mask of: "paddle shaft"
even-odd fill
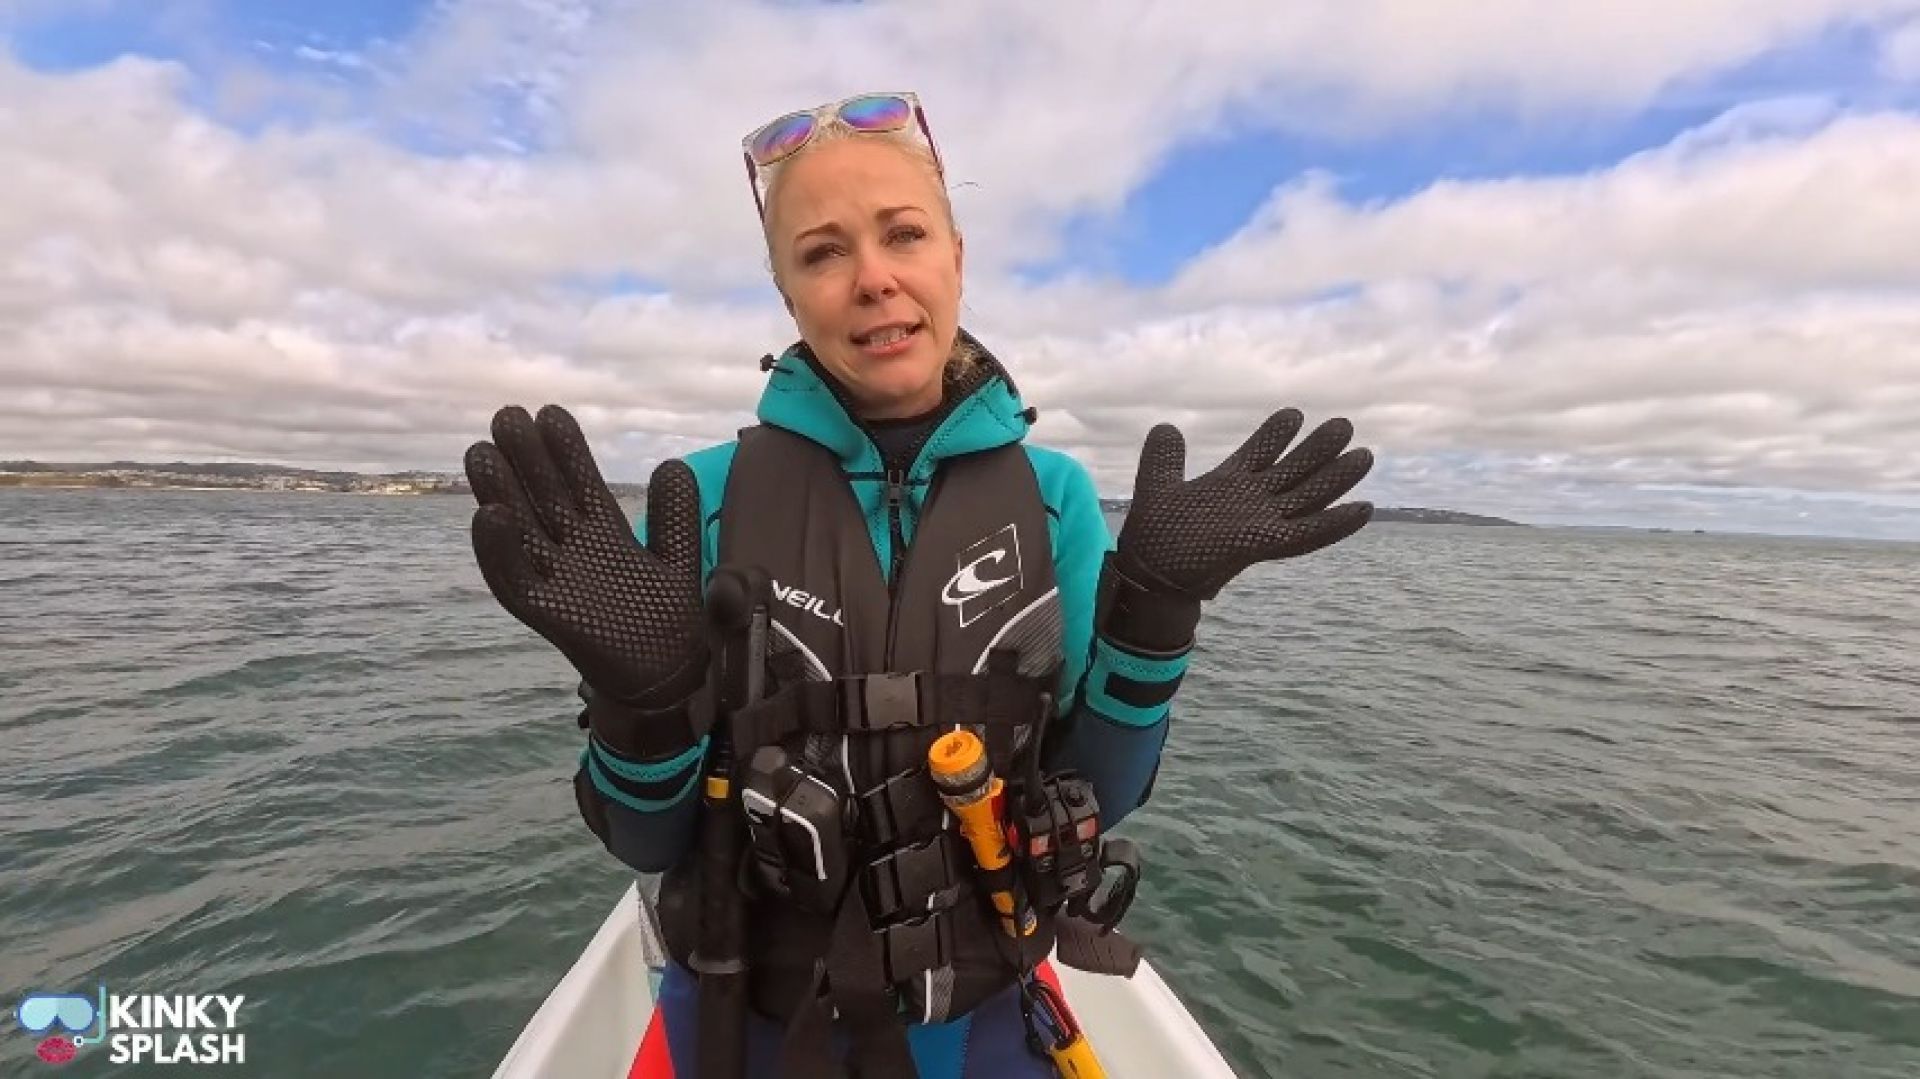
[[[716,638],[718,670],[716,719],[711,735],[709,765],[704,785],[700,856],[701,918],[699,942],[690,964],[698,975],[698,1050],[700,1079],[744,1079],[747,1013],[746,906],[736,878],[743,849],[745,823],[737,807],[732,774],[733,754],[729,732],[731,712],[757,701],[764,692],[764,660],[769,627],[766,575],[721,568],[709,590],[709,612]]]

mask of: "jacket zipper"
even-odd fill
[[[888,588],[890,597],[885,661],[889,670],[893,664],[898,615],[901,591],[901,571],[904,559],[904,540],[901,519],[902,506],[905,499],[907,474],[904,470],[887,469],[885,495],[889,522],[890,544],[890,570],[888,578]]]

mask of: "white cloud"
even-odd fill
[[[1883,41],[1881,56],[1882,71],[1890,78],[1920,82],[1920,18],[1915,18],[1902,27],[1886,35]]]
[[[1920,188],[1920,117],[1892,113],[1842,118],[1808,136],[1767,134],[1705,141],[1689,137],[1600,172],[1580,176],[1437,184],[1413,197],[1383,206],[1356,206],[1342,201],[1325,180],[1311,180],[1280,192],[1243,233],[1185,269],[1178,291],[1184,297],[1281,298],[1354,282],[1408,276],[1486,289],[1615,273],[1623,285],[1646,280],[1671,304],[1684,305],[1730,291],[1744,294],[1826,287],[1901,287],[1920,280],[1920,219],[1911,194]]]
[[[778,110],[875,85],[919,88],[953,167],[969,242],[968,321],[1007,361],[1042,417],[1037,437],[1083,455],[1111,494],[1125,494],[1139,435],[1162,418],[1184,425],[1194,467],[1212,462],[1278,404],[1352,416],[1384,461],[1372,488],[1382,500],[1550,515],[1572,507],[1636,505],[1638,485],[1748,485],[1900,499],[1920,490],[1920,119],[1804,98],[1739,107],[1669,145],[1586,175],[1440,183],[1396,201],[1353,203],[1324,175],[1286,186],[1242,232],[1153,291],[1084,278],[1025,288],[1004,267],[1051,253],[1069,216],[1113,208],[1184,143],[1239,123],[1362,137],[1410,118],[1484,106],[1524,121],[1640,108],[1667,91],[1848,18],[1889,24],[1916,3],[1777,0],[1597,7],[1504,1],[1455,7],[1444,21],[1426,4],[985,5],[983,10],[870,5],[809,9],[674,4],[634,10],[488,2],[444,5],[415,40],[346,53],[372,82],[347,92],[238,64],[214,77],[231,101],[318,101],[331,120],[240,135],[187,105],[196,71],[136,59],[73,75],[41,75],[0,59],[0,159],[11,197],[0,209],[0,457],[232,456],[323,464],[452,468],[499,403],[568,402],[618,475],[638,479],[658,456],[729,436],[746,419],[761,379],[753,361],[792,334],[769,291],[734,140]],[[475,150],[418,153],[338,111],[372,93],[388,122],[445,124]],[[622,271],[667,284],[670,295],[594,299],[565,282]]]
[[[1250,124],[1350,137],[1410,119],[1477,105],[1536,122],[1639,108],[1665,91],[1841,21],[1878,22],[1920,7],[1916,0],[1715,0],[1639,6],[1546,5],[1520,0],[1440,7],[1418,0],[1280,7],[1251,1],[1026,4],[1003,0],[955,7],[902,4],[803,6],[677,0],[641,5],[474,0],[442,5],[408,41],[372,50],[373,112],[404,132],[426,127],[483,151],[430,169],[351,141],[328,149],[357,176],[389,175],[488,217],[490,248],[517,251],[523,272],[618,264],[689,287],[757,281],[761,264],[735,139],[754,124],[791,107],[874,86],[915,87],[925,96],[984,270],[1055,255],[1062,221],[1079,214],[1111,212],[1180,145]],[[471,219],[422,206],[415,190],[383,190],[380,202],[407,212],[372,215],[367,232],[377,239],[399,216],[404,241],[475,247]],[[504,139],[551,153],[488,161]],[[271,99],[252,70],[240,69],[244,95]]]
[[[943,7],[912,4],[778,6],[703,2],[648,5],[605,17],[607,28],[591,36],[583,77],[563,112],[570,147],[621,163],[644,194],[670,200],[684,224],[733,248],[752,244],[744,181],[731,141],[756,123],[789,108],[876,86],[919,89],[961,189],[955,196],[988,265],[1003,266],[1055,254],[1060,222],[1075,214],[1110,212],[1178,146],[1246,124],[1351,137],[1393,123],[1477,105],[1546,123],[1560,115],[1632,110],[1677,84],[1734,65],[1837,22],[1876,22],[1920,7],[1914,0],[1696,0],[1688,4],[1558,5],[1522,0],[1445,5],[1418,0],[1276,6],[1263,0],[1217,0],[1169,5],[1150,0],[1032,5],[1011,0]],[[493,55],[480,50],[465,56],[475,74],[493,69]]]
[[[1383,402],[1382,424],[1409,450],[1561,446],[1593,460],[1628,459],[1625,476],[1899,491],[1920,489],[1920,220],[1910,193],[1920,189],[1920,119],[1891,114],[1842,117],[1813,132],[1781,136],[1724,122],[1609,169],[1576,177],[1440,184],[1396,202],[1355,206],[1318,180],[1283,190],[1244,232],[1188,266],[1163,299],[1188,310],[1273,306],[1350,284],[1363,289],[1357,298],[1329,305],[1312,324],[1317,337],[1270,323],[1252,347],[1285,356],[1290,339],[1317,362],[1341,356],[1346,386]],[[1289,361],[1286,377],[1299,379],[1302,363]]]

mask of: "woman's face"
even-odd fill
[[[828,143],[787,163],[768,209],[768,236],[775,278],[801,335],[821,362],[851,391],[865,418],[908,417],[935,408],[942,399],[943,372],[956,335],[962,271],[963,242],[950,226],[936,175],[924,164],[879,138],[855,137]]]

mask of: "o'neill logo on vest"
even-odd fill
[[[994,608],[1018,594],[1022,588],[1021,564],[1016,525],[1010,524],[969,546],[957,556],[958,569],[942,588],[942,602],[956,609],[960,626],[966,627]]]
[[[783,585],[777,580],[772,580],[771,586],[777,600],[836,625],[844,626],[841,608],[836,607],[830,613],[826,608],[826,600],[801,589]]]

